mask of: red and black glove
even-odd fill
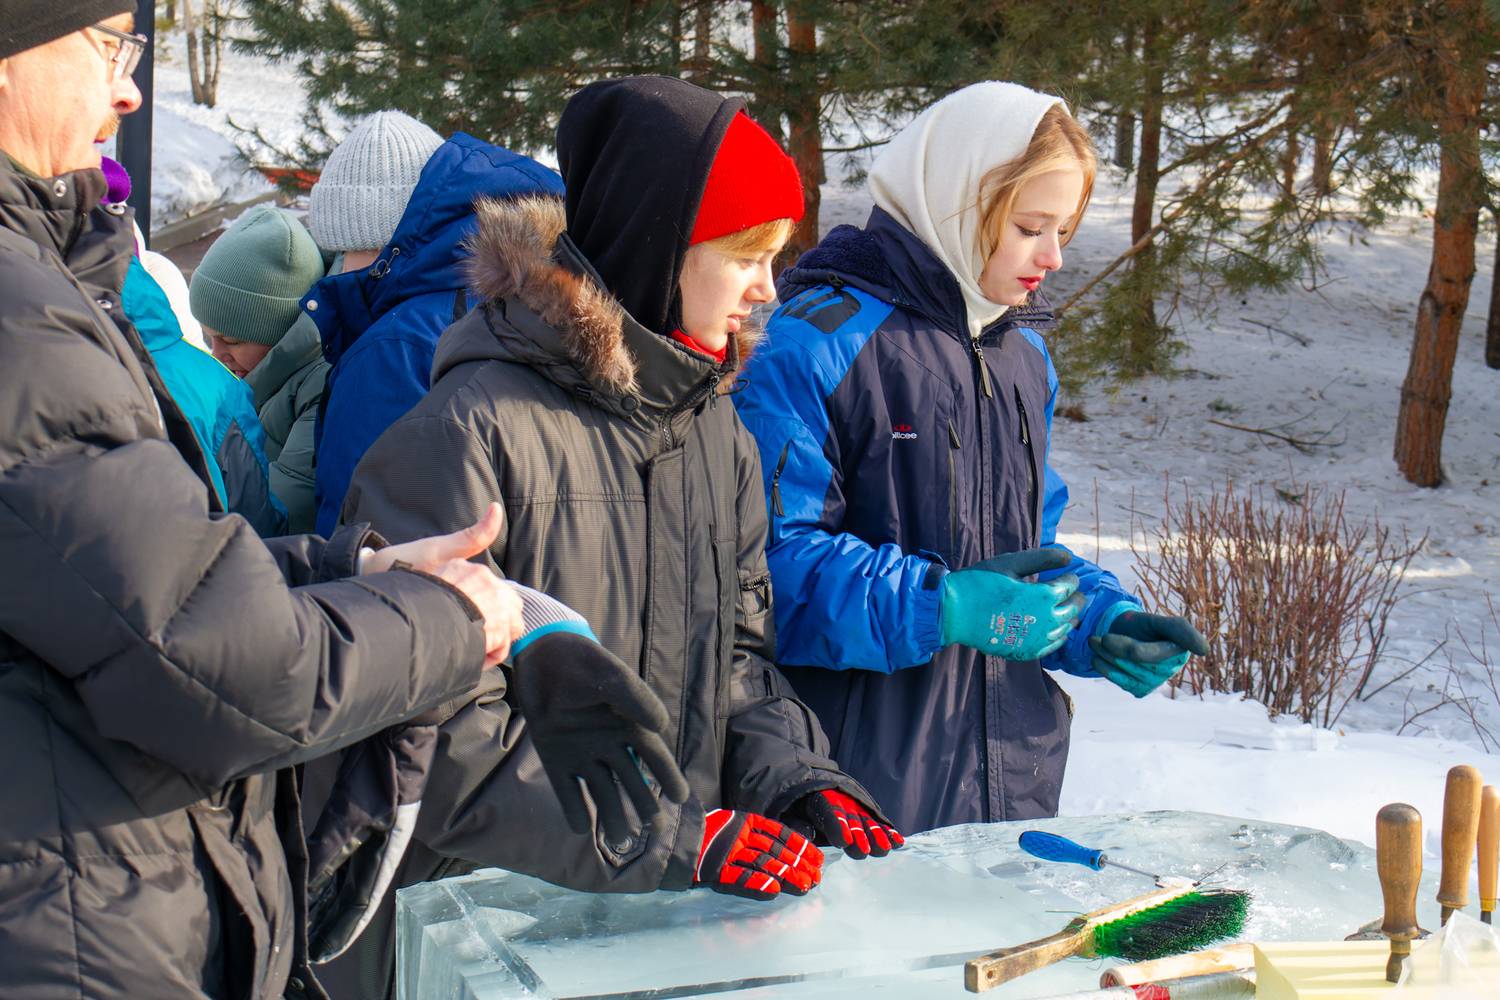
[[[897,830],[878,819],[861,803],[844,793],[833,789],[824,789],[804,797],[800,802],[802,815],[831,846],[842,848],[850,858],[860,859],[872,856],[881,857],[904,845],[904,838]]]
[[[723,893],[760,900],[770,899],[784,891],[796,895],[804,895],[821,881],[823,854],[806,839],[780,823],[756,814],[722,809],[707,812],[704,836],[693,886],[704,886]]]

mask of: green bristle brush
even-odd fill
[[[965,984],[971,992],[981,992],[1068,957],[1117,957],[1132,961],[1144,961],[1191,951],[1241,933],[1248,913],[1249,893],[1235,890],[1201,888],[1201,883],[1184,880],[1166,885],[1160,876],[1108,859],[1102,851],[1090,849],[1058,836],[1037,831],[1022,833],[1019,845],[1029,853],[1044,860],[1075,863],[1099,871],[1106,863],[1152,879],[1159,885],[1155,891],[1075,918],[1061,931],[1046,938],[987,954],[965,964]]]

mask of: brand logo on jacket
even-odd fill
[[[917,440],[917,434],[910,424],[899,423],[892,425],[891,439],[895,440]]]

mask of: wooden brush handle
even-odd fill
[[[1101,988],[1116,986],[1133,986],[1170,979],[1254,968],[1253,944],[1242,943],[1219,948],[1213,948],[1160,959],[1119,966],[1105,970],[1099,980]]]
[[[1478,830],[1478,859],[1480,906],[1483,913],[1492,913],[1497,907],[1497,884],[1500,880],[1500,789],[1486,784],[1482,789],[1480,816]]]
[[[1081,953],[1089,938],[1088,930],[1077,930],[1073,924],[1056,934],[1025,944],[996,951],[968,961],[965,965],[965,988],[970,992],[983,992],[1035,970]]]
[[[1448,771],[1444,802],[1442,837],[1442,865],[1438,901],[1444,909],[1444,922],[1448,913],[1467,905],[1469,875],[1475,849],[1482,791],[1482,777],[1475,767],[1460,764]]]

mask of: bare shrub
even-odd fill
[[[1445,709],[1455,709],[1473,728],[1485,752],[1492,753],[1500,748],[1500,733],[1496,732],[1493,720],[1500,715],[1500,652],[1491,648],[1491,632],[1500,639],[1500,612],[1491,596],[1486,595],[1488,618],[1468,627],[1455,625],[1456,648],[1450,645],[1447,634],[1433,654],[1447,647],[1442,683],[1429,683],[1425,691],[1433,698],[1430,704],[1418,706],[1408,692],[1400,734],[1409,728],[1419,732],[1427,731],[1421,719]]]
[[[1332,725],[1349,701],[1361,694],[1386,643],[1388,617],[1401,598],[1405,572],[1426,541],[1426,535],[1414,542],[1404,533],[1398,538],[1376,518],[1355,522],[1345,514],[1345,493],[1309,487],[1279,488],[1269,498],[1262,487],[1240,490],[1230,481],[1200,497],[1183,490],[1176,500],[1169,481],[1164,490],[1164,516],[1157,527],[1132,526],[1131,545],[1145,592],[1156,606],[1181,609],[1209,638],[1210,655],[1194,658],[1172,684],[1172,691],[1244,693],[1265,705],[1272,714],[1292,714],[1307,722]]]

